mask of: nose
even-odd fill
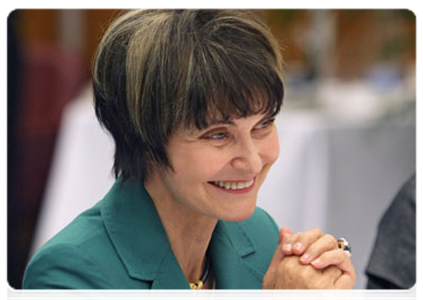
[[[249,139],[239,142],[234,157],[232,161],[232,167],[235,169],[244,171],[247,173],[251,173],[251,175],[256,175],[261,171],[263,164],[258,145],[254,143],[253,139]]]

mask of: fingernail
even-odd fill
[[[304,246],[300,243],[296,243],[293,247],[293,249],[297,251],[301,251],[303,247]]]
[[[284,252],[285,251],[291,251],[292,245],[290,244],[284,244],[282,248]]]
[[[322,259],[318,258],[311,262],[312,265],[316,265],[320,263],[322,261],[320,260]]]
[[[302,262],[308,262],[308,261],[310,257],[311,256],[307,253],[306,253],[302,255],[300,259]]]

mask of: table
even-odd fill
[[[346,237],[353,246],[352,260],[356,268],[357,276],[357,288],[364,288],[366,281],[364,270],[372,248],[379,219],[403,183],[415,172],[416,160],[416,127],[413,121],[400,122],[375,120],[359,121],[334,119],[318,111],[284,110],[275,121],[278,127],[281,150],[279,158],[270,171],[267,179],[260,190],[258,204],[269,212],[280,226],[285,225],[296,231],[316,227],[337,237]],[[90,96],[86,94],[71,103],[66,109],[61,127],[59,139],[32,248],[32,253],[85,209],[92,206],[104,196],[114,181],[111,171],[114,147],[112,139],[98,124],[95,118]]]

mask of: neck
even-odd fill
[[[154,180],[154,176],[151,180],[145,183],[145,187],[153,200],[155,206],[168,237],[172,250],[178,261],[184,274],[189,282],[194,282],[200,279],[204,269],[206,252],[210,242],[213,231],[218,220],[216,220],[196,212],[172,198],[171,195],[164,185],[161,180]]]

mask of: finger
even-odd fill
[[[305,253],[301,255],[300,262],[307,265],[309,263],[324,253],[338,248],[336,239],[331,235],[325,234],[327,235],[324,235],[319,238],[306,249]]]
[[[296,236],[296,239],[292,246],[292,252],[297,255],[302,255],[310,245],[317,241],[322,235],[322,233],[320,229],[316,228],[311,229],[301,233]]]
[[[335,281],[339,279],[339,278],[343,273],[338,267],[334,266],[330,266],[326,268],[322,271],[322,273],[323,275],[329,278],[331,278],[331,282],[333,286],[334,285]]]
[[[285,255],[292,255],[293,253],[293,245],[300,234],[303,234],[301,233],[293,233],[289,234],[285,234],[282,241],[281,246],[282,250]]]
[[[326,286],[321,298],[318,299],[331,299],[346,300],[351,298],[351,294],[355,281],[348,275],[341,272],[338,268],[338,272],[342,274],[336,278],[335,281],[331,283],[329,282],[330,286]],[[335,269],[331,275],[337,277]],[[325,276],[330,276],[327,272]],[[330,278],[328,277],[325,278],[330,280]],[[336,266],[332,268],[337,269]]]
[[[349,256],[346,252],[341,249],[337,249],[326,252],[321,255],[316,259],[311,262],[314,268],[319,269],[323,269],[331,265],[336,266],[344,272],[348,274],[354,273],[354,268],[352,264]]]
[[[334,283],[334,287],[337,289],[351,289],[354,287],[356,280],[355,274],[349,274],[343,273]]]
[[[292,235],[292,233],[291,229],[285,226],[282,226],[279,233],[279,240],[278,244],[280,244],[284,239],[286,237],[290,235]]]

